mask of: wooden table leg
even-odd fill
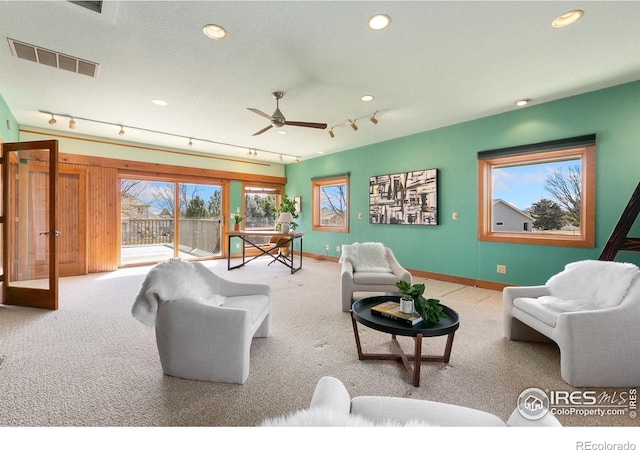
[[[357,349],[358,356],[359,360],[362,360],[363,358],[362,350],[358,331],[357,327],[357,323],[353,316],[352,317],[352,322]]]
[[[419,387],[420,381],[421,358],[422,350],[422,339],[423,337],[421,333],[418,333],[415,337],[414,359],[413,364],[414,365],[413,369],[413,381],[415,387]]]

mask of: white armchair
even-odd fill
[[[151,327],[155,323],[156,340],[163,372],[167,375],[188,379],[242,384],[248,379],[250,363],[250,348],[253,337],[266,337],[270,334],[271,320],[271,287],[263,284],[239,283],[226,280],[216,275],[202,264],[173,260],[156,265],[146,277],[132,310],[134,316]]]
[[[342,255],[340,260],[342,264],[341,279],[340,286],[342,311],[346,312],[350,310],[353,300],[353,294],[357,292],[377,292],[393,294],[399,292],[395,285],[400,279],[412,283],[412,275],[399,264],[392,251],[380,243],[355,243],[350,245],[342,244]]]
[[[640,337],[640,270],[633,264],[608,261],[587,260],[568,264],[564,271],[550,278],[543,286],[508,287],[503,290],[504,337],[512,340],[533,341],[554,341],[560,349],[560,369],[562,378],[573,387],[631,387],[640,385],[640,353],[637,348]]]

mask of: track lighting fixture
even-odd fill
[[[293,162],[295,163],[299,163],[300,160],[299,157],[296,157],[295,161]]]
[[[125,135],[124,125],[120,123],[116,123],[92,119],[84,117],[72,116],[68,114],[56,113],[49,111],[39,110],[40,113],[50,116],[48,123],[52,126],[57,123],[55,116],[57,116],[69,119],[68,125],[70,129],[75,130],[77,121],[83,122],[90,122],[120,128],[118,133],[121,137]],[[188,147],[192,149],[194,140],[215,145],[231,147],[242,150],[244,147],[230,143],[217,141],[201,138],[176,134],[150,129],[127,125],[127,129],[156,134],[181,139],[188,140]],[[283,153],[260,149],[263,154],[271,155],[283,162],[285,157],[290,158],[296,158],[292,155],[288,155]],[[247,155],[257,157],[258,154],[256,149],[249,149]],[[175,146],[182,146],[182,143],[176,143]]]
[[[332,138],[336,137],[335,136],[334,132],[333,131],[333,126],[328,132],[329,136]]]
[[[349,120],[351,128],[355,131],[359,130],[358,129],[357,125],[356,125],[355,121]]]
[[[375,125],[379,124],[378,123],[378,119],[376,119],[375,115],[377,114],[377,110],[371,117],[369,120]]]

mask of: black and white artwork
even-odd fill
[[[375,176],[370,177],[369,199],[370,197],[369,223],[374,224],[438,225],[438,214],[437,169],[426,169],[417,171]]]

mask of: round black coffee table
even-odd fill
[[[399,302],[400,296],[377,296],[359,300],[353,303],[351,311],[352,322],[359,360],[400,360],[412,378],[414,386],[418,387],[420,379],[420,365],[424,361],[449,363],[455,332],[459,326],[459,316],[457,312],[445,305],[441,305],[446,316],[437,323],[428,322],[424,320],[414,325],[405,324],[391,319],[372,314],[371,307],[387,301],[394,301]],[[394,353],[363,353],[357,327],[358,322],[369,328],[385,333],[391,334]],[[443,356],[422,356],[422,338],[427,337],[448,336]],[[414,355],[406,355],[395,337],[399,335],[413,337],[415,342]]]

